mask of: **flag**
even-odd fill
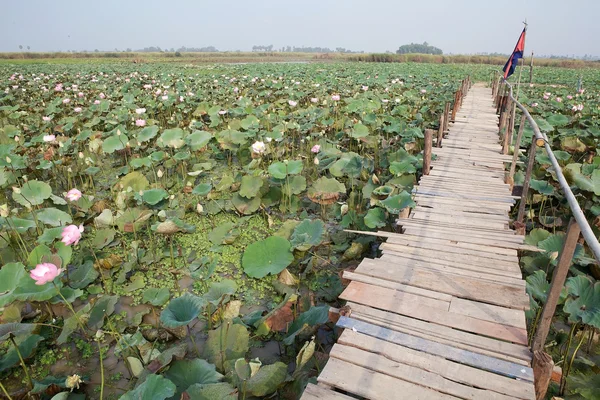
[[[524,28],[520,36],[513,52],[504,66],[503,70],[504,72],[504,79],[506,79],[513,74],[515,69],[518,64],[519,59],[523,58],[525,46],[525,40],[526,28]]]

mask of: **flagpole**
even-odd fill
[[[513,145],[514,143],[514,134],[513,136],[515,119],[516,107],[516,103],[513,101],[513,105],[511,121],[512,125],[508,131],[507,129],[507,134],[509,131],[511,135],[510,140],[510,144]],[[521,57],[521,62],[517,84],[516,94],[515,98],[517,101],[519,97],[521,78],[524,65],[524,57]],[[524,25],[525,33],[527,30],[527,23],[525,19]],[[525,41],[523,47],[523,55],[525,55]],[[513,151],[518,151],[518,149],[514,149]]]

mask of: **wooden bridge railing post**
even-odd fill
[[[579,238],[581,230],[577,222],[572,218],[569,223],[564,244],[562,248],[557,266],[554,271],[549,292],[541,314],[540,321],[536,330],[532,343],[532,351],[542,351],[544,347],[550,328],[557,304],[567,276]]]
[[[444,110],[444,124],[443,128],[444,134],[448,131],[449,121],[450,105],[451,104],[447,102],[445,105]]]
[[[432,148],[433,134],[435,130],[429,129],[425,129],[424,138],[423,164],[423,175],[429,175],[430,170],[431,166]]]
[[[444,133],[445,119],[447,118],[445,114],[443,112],[440,116],[439,126],[437,134],[436,145],[436,147],[440,148],[442,143]]]
[[[530,148],[528,156],[528,163],[524,180],[522,189],[522,193],[517,216],[517,220],[514,224],[518,234],[524,235],[525,231],[525,226],[523,222],[524,218],[525,209],[530,183],[531,176],[534,163],[535,159],[536,151],[538,146],[534,137],[532,141]]]
[[[514,176],[516,169],[516,165],[519,153],[522,136],[524,129],[526,117],[524,113],[521,118],[516,140],[514,147],[513,156],[509,173],[505,182],[510,185],[510,189],[512,190],[514,183]]]
[[[506,114],[505,119],[504,133],[502,150],[502,154],[507,155],[511,141],[513,131],[514,123],[515,105],[510,102],[505,113]]]

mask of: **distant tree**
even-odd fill
[[[412,43],[407,45],[403,45],[399,47],[399,49],[395,52],[398,54],[407,54],[411,53],[430,54],[439,55],[443,54],[443,51],[437,47],[431,46],[426,42],[422,44],[418,44]]]
[[[30,50],[30,46],[27,46],[27,50],[29,51]]]
[[[126,51],[128,52],[132,52],[132,49],[131,48],[127,48]]]

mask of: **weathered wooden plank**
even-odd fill
[[[384,280],[361,274],[348,271],[344,271],[342,276],[345,279],[378,286],[386,288],[400,291],[417,295],[447,302],[449,302],[454,298],[450,295],[429,290],[401,284],[387,280]]]
[[[443,223],[456,223],[465,226],[469,226],[494,229],[500,230],[504,229],[508,229],[508,221],[495,221],[487,219],[476,218],[468,217],[448,216],[417,211],[412,213],[412,219],[440,222]]]
[[[381,310],[351,302],[346,302],[351,310],[351,317],[362,321],[419,336],[458,347],[504,359],[525,365],[530,365],[532,354],[527,346],[518,344],[510,343],[440,325],[434,321],[428,322]]]
[[[417,385],[352,364],[335,358],[331,358],[318,378],[318,382],[322,382],[326,384],[340,389],[352,394],[360,396],[373,400],[389,400],[391,396],[395,396],[394,393],[400,393],[407,398],[418,400],[445,399],[456,399],[456,397],[443,394],[421,386]]]
[[[492,357],[481,355],[470,351],[459,349],[453,347],[399,332],[342,316],[338,321],[337,326],[355,331],[383,340],[426,353],[441,357],[467,365],[508,377],[526,381],[533,382],[533,372],[531,368],[497,359]]]
[[[462,193],[443,191],[445,190],[423,190],[416,188],[412,192],[419,195],[427,196],[442,197],[456,198],[470,200],[479,200],[497,202],[514,204],[515,200],[515,196],[506,197],[484,196],[470,195]]]
[[[389,279],[401,283],[438,291],[462,298],[518,309],[525,310],[529,309],[529,297],[525,294],[524,289],[495,282],[480,280],[465,276],[450,274],[432,270],[418,269],[396,265],[385,265],[381,263],[370,263],[361,263],[356,271],[360,273],[383,279]]]
[[[515,231],[511,230],[493,231],[472,229],[474,230],[466,230],[447,224],[436,224],[425,221],[419,221],[408,218],[397,218],[397,224],[408,227],[412,227],[425,230],[437,231],[441,233],[455,234],[473,237],[487,238],[503,240],[511,240],[518,243],[523,243],[524,239],[524,236],[517,235]]]
[[[475,318],[499,323],[505,325],[513,326],[522,329],[526,329],[525,313],[520,310],[511,309],[472,301],[458,298],[453,298],[450,307],[450,312],[468,316]]]
[[[412,210],[413,213],[419,212],[427,214],[435,214],[447,217],[467,218],[476,219],[484,219],[499,222],[508,223],[510,220],[509,216],[504,213],[495,214],[483,213],[479,210],[466,211],[452,207],[443,207],[441,206],[433,207],[421,204],[417,204]]]
[[[356,282],[352,282],[339,297],[344,300],[350,301],[368,306],[403,315],[453,328],[519,344],[527,345],[527,332],[521,329],[481,320],[419,305],[392,301],[394,293],[389,289],[379,287]],[[382,306],[382,300],[385,300],[385,306]]]
[[[325,388],[321,386],[309,383],[306,387],[300,400],[355,400],[354,398]]]
[[[514,398],[496,393],[478,389],[455,382],[435,373],[393,360],[381,355],[365,351],[361,349],[351,346],[346,346],[338,344],[331,350],[330,357],[354,364],[373,371],[435,390],[439,392],[454,396],[461,399],[499,399],[506,400]]]
[[[502,242],[489,241],[485,244],[463,242],[459,236],[454,239],[447,239],[427,236],[429,235],[418,236],[408,234],[400,236],[392,237],[388,238],[388,243],[394,243],[411,245],[415,247],[421,247],[418,245],[429,246],[437,245],[438,251],[448,251],[456,253],[478,255],[482,257],[501,259],[504,260],[518,262],[518,252],[514,249],[500,247]],[[434,247],[422,247],[425,248],[436,248]]]

